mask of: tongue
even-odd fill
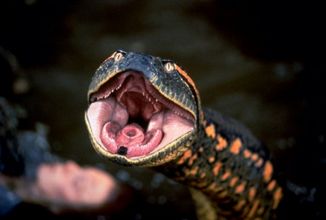
[[[163,113],[156,113],[150,120],[148,128],[146,132],[144,131],[142,127],[135,123],[129,124],[123,127],[117,122],[113,121],[106,122],[102,128],[101,137],[102,142],[109,152],[121,154],[131,157],[143,156],[153,151],[160,143],[163,137],[162,125],[161,118],[163,118],[158,115],[163,115]]]
[[[143,141],[145,137],[145,135],[143,129],[138,125],[133,123],[124,127],[123,129],[118,132],[116,140],[117,145],[120,146],[131,147],[135,145],[140,145]]]

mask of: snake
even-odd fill
[[[91,79],[87,95],[88,105],[85,115],[85,120],[90,140],[95,151],[112,162],[125,166],[149,167],[180,183],[189,187],[197,212],[198,219],[204,220],[225,219],[273,219],[283,197],[283,189],[276,177],[274,164],[266,147],[253,135],[251,131],[238,121],[219,112],[202,106],[199,92],[193,80],[184,69],[172,60],[136,52],[117,50],[102,62]]]

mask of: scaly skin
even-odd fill
[[[274,177],[272,162],[267,158],[265,149],[260,144],[244,127],[233,120],[226,118],[219,114],[208,109],[205,113],[205,119],[199,128],[198,135],[191,147],[184,154],[173,161],[156,168],[166,175],[175,180],[202,192],[211,202],[211,207],[215,209],[219,217],[222,216],[228,219],[271,219],[281,200],[282,196],[282,189],[278,184]],[[212,213],[209,218],[206,216],[202,219],[217,219]]]
[[[246,128],[237,122],[211,110],[202,110],[199,94],[194,83],[187,73],[172,61],[167,61],[156,57],[131,52],[117,51],[111,56],[99,67],[92,80],[88,94],[88,99],[92,103],[92,95],[100,90],[101,86],[112,79],[114,75],[131,69],[135,71],[142,72],[161,95],[193,115],[195,121],[193,131],[172,142],[159,151],[135,159],[126,157],[122,155],[109,153],[94,138],[87,114],[85,118],[91,141],[96,151],[113,161],[123,165],[133,165],[151,167],[171,178],[190,187],[192,194],[197,206],[198,218],[210,220],[223,218],[232,219],[273,219],[282,197],[282,190],[275,178],[273,166],[267,155],[267,151]],[[168,62],[169,66],[165,72],[163,67]]]

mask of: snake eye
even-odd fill
[[[121,60],[124,56],[124,54],[122,52],[118,51],[113,54],[113,58],[116,62]]]
[[[166,72],[171,72],[175,70],[175,67],[173,63],[169,62],[168,62],[164,64],[164,68]]]

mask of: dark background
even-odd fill
[[[143,198],[130,211],[129,219],[195,219],[194,210],[189,194],[186,188],[166,179],[162,176],[146,169],[121,167],[106,161],[97,155],[90,145],[82,116],[87,106],[86,98],[87,88],[93,73],[100,63],[116,49],[132,50],[172,59],[185,68],[197,84],[201,93],[203,104],[235,118],[247,125],[268,147],[279,168],[280,175],[306,187],[323,187],[326,168],[324,108],[325,41],[325,14],[320,5],[310,1],[293,1],[205,0],[191,1],[127,0],[115,1],[95,0],[91,1],[63,0],[2,0],[0,4],[0,43],[1,55],[7,57],[1,60],[0,91],[13,102],[26,107],[29,121],[45,123],[49,129],[49,138],[53,151],[63,157],[75,160],[82,164],[99,165],[104,167],[121,181],[131,185]],[[322,216],[319,210],[326,206],[316,202],[313,211],[315,216]],[[8,67],[8,57],[12,62]]]

